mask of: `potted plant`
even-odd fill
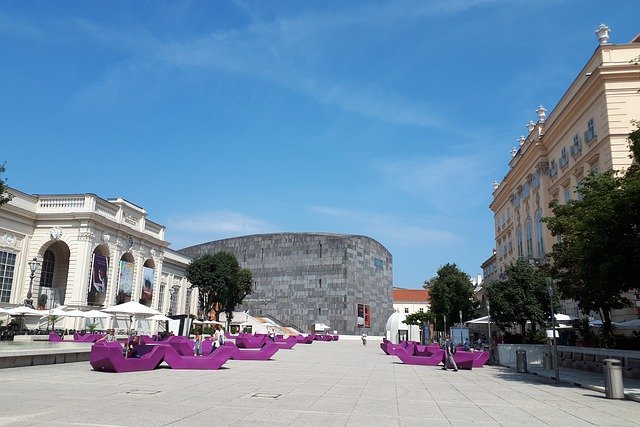
[[[90,332],[90,333],[94,333],[97,328],[97,324],[95,323],[91,323],[87,326]]]
[[[49,315],[47,319],[51,324],[51,330],[55,330],[55,324],[60,318],[60,316],[56,315]]]
[[[37,301],[38,309],[40,310],[44,310],[46,305],[47,301],[48,298],[46,294],[40,294],[38,297]]]

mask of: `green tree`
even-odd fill
[[[630,306],[632,302],[623,294],[639,287],[640,267],[640,168],[637,162],[640,155],[640,127],[629,135],[629,142],[634,163],[623,175],[612,171],[599,174],[590,174],[578,188],[579,199],[561,205],[556,199],[550,205],[554,215],[544,219],[551,233],[558,238],[550,255],[553,261],[551,273],[557,280],[562,297],[575,299],[583,313],[600,312],[603,317],[603,329],[610,333],[612,329],[610,311]]]
[[[407,325],[414,325],[419,326],[421,331],[424,331],[424,326],[432,324],[435,322],[435,316],[433,312],[429,311],[424,311],[422,312],[417,312],[409,314],[405,317],[404,323]],[[424,344],[424,335],[422,340]]]
[[[253,282],[252,273],[249,269],[239,269],[237,277],[237,286],[234,288],[229,288],[225,299],[222,304],[222,308],[226,315],[228,325],[233,320],[233,311],[237,305],[241,303],[247,295],[251,294],[252,290],[253,290],[252,285]]]
[[[473,292],[473,287],[468,275],[459,269],[456,264],[448,263],[438,269],[436,277],[432,278],[425,282],[425,288],[429,290],[430,300],[431,305],[430,310],[435,316],[436,329],[440,330],[444,330],[444,321],[443,316],[446,316],[447,321],[447,325],[451,325],[459,321],[459,313],[461,310],[463,321],[468,320],[472,318],[473,310],[473,304],[472,300]]]
[[[519,260],[507,266],[505,273],[506,279],[490,283],[485,291],[491,307],[491,318],[502,330],[514,323],[519,324],[524,335],[527,322],[531,322],[533,331],[537,330],[537,325],[544,325],[547,319],[550,319],[550,301],[547,289],[547,278],[544,272],[533,267],[527,262]],[[554,294],[554,299],[558,298]]]
[[[5,185],[6,181],[1,178],[0,179],[0,206],[7,203],[12,199],[12,195],[6,192],[6,188]],[[2,163],[1,165],[0,163],[0,175],[5,172],[6,168],[6,164]]]
[[[186,275],[192,286],[199,289],[200,304],[206,312],[215,310],[217,321],[221,310],[230,315],[237,304],[241,303],[245,296],[251,292],[251,272],[245,269],[241,269],[237,260],[233,254],[226,252],[219,252],[212,255],[208,254],[196,258],[187,266]]]

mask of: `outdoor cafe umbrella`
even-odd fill
[[[22,320],[23,326],[25,326],[24,321],[24,316],[42,316],[43,311],[37,310],[29,307],[23,306],[19,306],[6,310],[6,314],[8,314],[13,317],[20,317]]]
[[[112,306],[102,310],[104,312],[114,314],[121,314],[128,315],[130,320],[128,330],[128,338],[127,343],[130,339],[131,330],[131,326],[133,323],[133,317],[136,316],[147,317],[155,315],[161,314],[159,311],[146,306],[135,301],[130,301],[128,302]]]

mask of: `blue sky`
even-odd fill
[[[281,231],[315,231],[368,235],[386,246],[394,256],[394,285],[417,288],[444,263],[454,262],[473,277],[494,247],[490,184],[505,175],[510,152],[540,103],[551,110],[598,45],[593,31],[602,21],[611,27],[613,43],[627,43],[639,30],[640,3],[636,1],[491,1],[260,1],[66,1],[5,1],[0,3],[0,161],[6,161],[6,184],[30,194],[93,193],[106,198],[122,197],[148,210],[150,219],[165,225],[172,249],[226,237]]]

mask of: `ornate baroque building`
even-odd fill
[[[512,149],[508,172],[500,183],[494,183],[493,200],[489,207],[494,212],[496,253],[495,261],[490,258],[485,264],[490,265],[494,263],[499,275],[503,273],[506,266],[517,259],[525,259],[536,265],[545,262],[545,256],[551,251],[554,241],[541,219],[552,214],[548,204],[555,199],[564,203],[577,197],[576,188],[589,173],[610,170],[622,170],[631,164],[627,136],[634,128],[632,121],[640,119],[640,36],[626,44],[608,44],[608,28],[601,26],[597,31],[600,44],[548,117],[546,108],[541,106],[536,110],[537,122],[529,121],[526,134],[518,138],[518,146]],[[615,313],[615,321],[631,314],[631,310]],[[575,306],[568,305],[567,314],[578,316]]]
[[[311,331],[311,326],[316,323],[323,323],[342,334],[359,334],[365,329],[369,335],[384,335],[387,318],[393,312],[392,299],[392,256],[386,248],[376,241],[366,236],[320,233],[278,233],[246,236],[209,242],[183,249],[179,251],[191,257],[225,251],[234,254],[242,267],[252,270],[254,282],[254,292],[246,298],[242,308],[254,316],[265,316],[304,332]]]
[[[123,199],[104,199],[92,194],[44,195],[29,195],[14,189],[7,190],[14,197],[9,203],[0,207],[0,307],[22,305],[31,291],[33,305],[42,308],[51,308],[59,304],[72,308],[101,308],[131,300],[139,301],[164,313],[176,314],[195,313],[197,298],[191,294],[184,272],[191,259],[168,248],[169,242],[164,240],[165,227],[149,220],[145,210]],[[34,258],[37,263],[32,279],[30,263]]]

